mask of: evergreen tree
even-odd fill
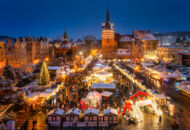
[[[45,62],[43,62],[40,74],[40,78],[39,83],[41,85],[45,85],[49,83],[50,81],[50,76],[48,71],[47,66]]]

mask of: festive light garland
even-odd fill
[[[149,99],[141,101],[137,101],[134,105],[132,101],[128,101],[132,104],[132,110],[134,111],[131,111],[133,116],[137,118],[136,119],[139,121],[142,121],[143,119],[143,115],[140,109],[140,105],[141,106],[151,105],[153,109],[158,116],[162,115],[162,111],[160,109],[159,110],[157,106],[158,106],[154,98],[152,97],[151,101],[150,99]],[[145,85],[144,85],[133,77],[118,66],[119,65],[113,64],[113,66],[117,69],[123,74],[130,80],[134,83],[140,88],[147,91],[149,95],[152,95],[152,93],[148,88],[147,90]],[[125,110],[127,109],[125,108],[124,108]]]

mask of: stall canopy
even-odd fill
[[[48,67],[48,70],[57,70],[61,68],[61,66],[52,66]]]
[[[46,88],[45,93],[50,93],[54,91],[51,89],[47,89]]]
[[[110,108],[105,110],[104,109],[103,115],[106,115],[112,113],[116,115],[118,115],[118,113],[117,109]]]
[[[98,116],[99,114],[99,113],[98,109],[90,108],[91,109],[87,109],[84,114],[85,115],[90,114],[90,113],[94,114]]]
[[[166,98],[165,94],[156,94],[156,97],[159,99],[166,99]]]
[[[48,113],[48,116],[54,114],[56,114],[62,116],[64,112],[64,110],[57,108],[56,108],[52,110]]]
[[[73,109],[69,109],[66,113],[65,115],[68,115],[74,113],[72,114],[80,115],[81,111],[80,109],[76,108],[71,108]]]
[[[96,66],[92,68],[94,71],[100,70],[102,68],[98,66]]]
[[[99,83],[95,83],[93,84],[92,85],[92,89],[115,89],[115,84],[109,84]]]
[[[164,68],[162,72],[160,72],[159,77],[162,78],[166,78],[170,77],[170,75],[166,68],[165,69]]]
[[[105,97],[110,97],[113,93],[108,91],[105,91],[100,94]]]
[[[172,73],[171,76],[172,77],[177,78],[175,79],[179,80],[183,77],[185,76],[177,69],[177,70]]]

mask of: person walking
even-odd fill
[[[161,123],[162,119],[161,115],[159,118],[159,122]]]

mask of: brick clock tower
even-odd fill
[[[103,59],[112,59],[116,58],[116,54],[117,44],[114,37],[114,24],[110,22],[109,10],[107,8],[107,12],[106,21],[105,23],[102,23],[102,53]]]

